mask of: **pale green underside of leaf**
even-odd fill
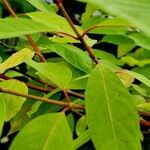
[[[22,63],[23,63],[23,62],[26,57],[31,58],[34,56],[34,52],[26,48],[23,49],[19,51],[20,52],[15,53],[12,55],[5,61],[1,64],[0,65],[0,73],[2,73],[7,70],[7,69],[12,68]]]
[[[35,69],[44,76],[58,86],[62,89],[64,89],[68,88],[70,82],[72,77],[72,73],[70,69],[64,64],[66,63],[54,63],[48,62],[42,63],[38,63],[30,59],[26,59],[25,62],[29,65]]]
[[[18,111],[19,113],[19,111],[21,108],[23,103],[25,102],[26,98],[22,97],[19,97],[14,95],[2,93],[0,93],[0,99],[5,101],[6,105],[6,116],[5,120],[8,121],[13,117],[15,116]],[[20,82],[16,80],[11,80],[13,79],[9,80],[8,80],[0,82],[0,87],[4,88],[18,92],[19,91],[21,93],[26,94],[28,93],[28,89],[26,85],[25,84]]]
[[[100,1],[94,0],[85,0],[83,1],[88,2],[96,6],[96,7],[101,9],[111,14],[111,15],[115,15],[126,20],[130,22],[140,29],[144,31],[147,35],[150,34],[150,28],[149,30],[150,22],[149,18],[150,10],[150,2],[147,0],[128,0],[122,0],[124,1],[116,0],[98,0]],[[136,13],[139,12],[141,13]]]
[[[20,150],[20,148],[23,150],[73,150],[72,135],[66,119],[64,114],[62,113],[59,113],[55,114],[49,114],[43,115],[37,118],[36,118],[30,122],[22,129],[14,140],[10,148],[10,150]]]
[[[4,99],[0,99],[0,137],[2,132],[4,121],[5,121],[6,113],[6,107],[5,100]],[[0,95],[0,97],[1,97],[1,96]]]
[[[39,43],[45,48],[49,49],[51,51],[49,52],[54,52],[61,56],[64,59],[75,67],[87,73],[89,73],[91,71],[92,67],[92,62],[89,56],[84,52],[80,49],[74,46],[67,44],[60,44],[54,43],[49,40],[44,38],[45,39],[41,39]]]
[[[133,100],[117,76],[106,67],[99,64],[92,72],[89,78],[87,85],[85,96],[85,101],[87,116],[87,120],[92,140],[96,149],[99,150],[130,150],[128,149],[140,150],[140,136],[139,131],[140,131],[138,123],[138,118],[133,101]]]

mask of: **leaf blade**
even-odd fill
[[[105,68],[104,66],[98,65],[92,72],[91,74],[88,82],[85,96],[86,98],[85,107],[86,105],[87,118],[89,129],[90,130],[92,139],[96,148],[97,149],[101,149],[105,150],[110,149],[114,150],[125,149],[123,150],[132,149],[140,149],[140,143],[138,122],[138,118],[135,109],[134,104],[130,96],[124,87],[121,82],[116,76],[115,74],[110,71],[107,67]],[[123,101],[119,101],[120,98]],[[120,116],[119,113],[123,113]],[[131,115],[128,114],[133,114]]]

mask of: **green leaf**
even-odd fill
[[[142,4],[140,0],[131,0],[133,1],[127,0],[122,0],[124,1],[116,0],[98,0],[100,1],[94,0],[85,0],[85,2],[88,2],[96,6],[96,7],[109,13],[112,15],[115,15],[125,20],[130,22],[143,31],[148,35],[149,33],[150,35],[150,28],[149,30],[150,22],[149,18],[150,10],[150,4],[148,0],[142,0]],[[140,12],[140,16],[139,14],[137,18],[137,12]]]
[[[0,137],[2,132],[4,122],[6,117],[6,104],[4,99],[0,99]],[[0,96],[1,98],[1,93]]]
[[[5,61],[1,64],[0,65],[0,73],[2,73],[6,70],[10,68],[12,68],[22,63],[23,63],[24,59],[27,57],[32,58],[34,56],[34,52],[26,48],[23,49],[19,51],[20,52],[15,53],[12,55]]]
[[[47,12],[51,11],[54,12],[56,11],[56,7],[53,6],[55,5],[50,5],[45,2],[40,0],[35,0],[37,1],[33,0],[27,0],[28,2],[34,6],[39,10]]]
[[[91,138],[89,130],[87,130],[84,132],[77,138],[73,141],[74,149],[76,150],[77,149],[84,144],[88,142]]]
[[[125,34],[127,35],[127,37],[131,38],[133,40],[135,41],[133,42],[137,43],[135,44],[142,47],[148,50],[150,50],[150,36],[145,34],[141,32],[136,32],[132,33],[133,32]]]
[[[150,79],[150,73],[149,68],[150,70],[150,65],[147,65],[143,67],[137,67],[133,69],[133,71],[143,75],[149,79]]]
[[[124,72],[132,76],[143,83],[149,87],[150,87],[150,80],[146,77],[141,74],[131,71],[127,70],[124,70]]]
[[[15,116],[17,112],[21,109],[23,103],[25,102],[26,98],[22,97],[20,97],[13,95],[2,93],[0,93],[0,98],[1,100],[5,100],[6,104],[6,116],[5,120],[8,121],[13,117]],[[16,80],[8,80],[0,82],[0,87],[8,89],[14,91],[18,92],[19,91],[21,93],[26,94],[28,93],[28,89],[26,85],[21,82],[20,82]]]
[[[53,29],[53,28],[48,27],[38,22],[34,21],[30,19],[16,18],[3,18],[5,19],[0,19],[0,39],[2,39],[14,37],[20,36],[28,33],[28,34],[32,33],[41,32],[51,31],[52,33]]]
[[[150,103],[143,103],[136,106],[136,107],[138,111],[150,112]]]
[[[37,118],[36,118],[30,122],[22,129],[14,140],[11,146],[10,145],[10,150],[20,150],[20,148],[23,150],[60,150],[58,149],[65,150],[73,150],[73,148],[72,135],[66,119],[64,114],[62,113],[58,113],[56,114],[49,114],[43,115]]]
[[[126,33],[128,29],[131,25],[130,23],[122,19],[117,17],[105,19],[104,18],[102,22],[102,18],[99,17],[99,23],[98,21],[98,17],[94,17],[90,19],[89,19],[85,25],[85,23],[81,26],[86,30],[92,26],[94,27],[96,28],[94,28],[90,31],[89,32],[89,33],[102,34],[120,35],[124,34]],[[88,26],[91,25],[90,27]]]
[[[123,36],[125,35],[107,35],[100,41],[102,42],[106,42],[118,45],[117,52],[118,57],[120,57],[126,54],[132,50],[135,46],[135,44],[133,40],[129,39],[130,38]]]
[[[54,52],[61,56],[63,58],[72,65],[77,68],[87,73],[89,73],[91,71],[92,67],[92,62],[89,56],[84,52],[80,49],[74,46],[67,44],[62,44],[54,43],[49,40],[45,38],[43,38],[39,43],[46,48],[50,50],[50,52]]]
[[[134,81],[134,77],[133,77],[130,75],[126,73],[119,71],[121,72],[117,72],[116,74],[122,82],[125,87],[130,87]]]
[[[97,58],[109,60],[111,62],[117,65],[123,65],[124,63],[120,60],[116,58],[115,57],[113,54],[106,52],[102,50],[97,49],[93,49],[93,52]]]
[[[58,86],[62,89],[67,89],[71,80],[72,76],[72,72],[71,71],[65,64],[66,63],[54,63],[48,62],[42,63],[38,63],[30,59],[26,59],[25,62],[29,65],[35,69],[44,76]]]
[[[63,35],[64,34],[60,34],[64,32],[76,37],[76,34],[75,33],[65,18],[60,16],[55,13],[51,12],[34,12],[32,13],[28,13],[25,15],[28,15],[31,19],[44,25],[48,27],[49,27],[51,32],[56,33],[59,35],[59,33],[62,37]],[[96,42],[96,40],[93,40],[91,39],[87,36],[85,36],[85,40],[88,44],[89,45],[91,46],[95,44]],[[84,31],[78,26],[75,25],[75,26],[81,35],[82,35]],[[53,31],[51,30],[52,28],[53,30]],[[78,40],[77,41],[78,43]]]
[[[86,117],[84,116],[82,117],[77,121],[76,128],[76,134],[79,136],[85,131],[87,127],[87,124]]]
[[[91,74],[88,81],[85,96],[85,103],[87,115],[87,120],[92,140],[96,149],[98,150],[102,149],[103,150],[118,150],[122,149],[126,150],[133,149],[140,150],[140,133],[138,116],[136,112],[135,107],[133,100],[127,90],[123,85],[116,75],[106,67],[100,64],[98,64]]]

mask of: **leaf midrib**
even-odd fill
[[[102,70],[102,68],[100,68],[100,74],[102,79],[102,83],[104,88],[105,98],[106,96],[106,102],[108,110],[110,120],[112,129],[113,130],[113,134],[116,144],[116,145],[119,150],[118,146],[117,137],[115,133],[115,130],[113,120],[110,106],[109,101],[107,90],[107,88],[104,76],[103,74],[104,74]]]

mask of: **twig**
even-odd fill
[[[26,37],[35,51],[39,57],[40,57],[41,61],[45,62],[47,60],[45,58],[40,51],[36,44],[32,38],[29,34],[25,34]],[[17,18],[17,15],[16,14],[7,1],[8,0],[2,0],[3,2],[3,3],[9,12],[13,17]]]
[[[55,100],[49,99],[46,98],[33,95],[25,94],[18,92],[14,91],[4,88],[0,87],[0,92],[1,92],[14,95],[23,97],[28,98],[29,98],[37,100],[44,102],[53,104],[58,105],[59,105],[71,108],[72,109],[79,109],[83,110],[84,108],[84,106],[82,105],[74,104],[70,103],[69,105],[69,103]]]
[[[71,27],[74,31],[81,43],[83,44],[87,51],[91,59],[92,59],[97,65],[99,61],[98,60],[95,56],[91,47],[89,46],[88,45],[84,39],[82,35],[81,36],[78,30],[74,24],[73,23],[71,19],[65,9],[63,5],[62,4],[62,0],[55,0],[55,4],[56,3],[58,7],[61,11],[66,19],[70,25]]]
[[[146,126],[150,127],[150,121],[149,121],[142,119],[140,120],[140,124]]]

